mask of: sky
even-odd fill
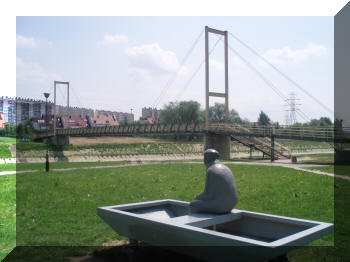
[[[204,109],[205,101],[204,48],[204,36],[203,31],[205,26],[228,31],[240,39],[314,97],[325,106],[333,110],[334,106],[334,30],[334,18],[330,16],[291,17],[266,16],[256,17],[252,16],[168,17],[20,17],[16,18],[16,96],[43,99],[43,92],[53,93],[53,80],[70,81],[70,105],[75,106],[126,112],[133,110],[136,119],[140,118],[142,107],[154,107],[161,108],[170,101],[193,100],[198,101]],[[228,41],[231,48],[229,52],[229,108],[237,110],[241,117],[256,122],[261,109],[274,121],[285,122],[286,110],[289,108],[284,100],[293,92],[297,98],[298,107],[307,117],[297,114],[297,121],[304,122],[308,119],[325,116],[333,118],[333,114],[320,105],[256,56],[229,34]],[[223,41],[217,35],[209,34],[210,51],[219,40],[210,57],[210,92],[224,92],[224,50]],[[58,104],[64,104],[66,100],[65,86],[59,86],[57,94]],[[233,49],[257,70],[253,72],[232,50]],[[182,61],[199,36],[199,39],[185,62]],[[224,102],[222,98],[210,98],[210,104],[217,102]],[[273,88],[265,83],[256,72],[272,83]]]

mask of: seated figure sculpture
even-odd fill
[[[232,173],[230,169],[218,160],[219,156],[219,152],[213,149],[207,149],[204,153],[204,162],[207,168],[206,174],[206,178],[205,187],[204,191],[198,195],[195,200],[190,203],[189,213],[230,213],[231,211],[237,203],[238,199],[237,194],[234,178]]]

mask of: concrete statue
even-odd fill
[[[205,187],[204,191],[197,196],[194,201],[191,202],[189,206],[189,213],[230,213],[238,201],[237,192],[233,175],[230,169],[218,160],[219,156],[219,152],[213,149],[207,149],[204,153],[204,162],[207,168],[206,174],[206,178]]]

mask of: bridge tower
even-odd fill
[[[230,136],[217,134],[208,132],[209,128],[209,96],[218,97],[223,97],[225,100],[225,117],[227,122],[229,119],[228,94],[228,44],[227,31],[221,31],[216,29],[210,28],[207,25],[205,28],[205,91],[206,97],[205,120],[205,126],[207,131],[204,137],[204,145],[205,149],[212,148],[216,149],[220,154],[220,158],[225,159],[230,159]],[[225,93],[210,92],[209,85],[209,33],[217,34],[224,36],[224,42],[225,76]]]
[[[64,128],[69,128],[69,104],[69,82],[55,81],[54,82],[54,126],[54,135],[52,138],[52,142],[54,145],[58,145],[60,146],[69,144],[69,136],[60,136],[56,135],[56,128],[57,114],[56,95],[56,88],[57,84],[59,84],[66,85],[67,89],[67,126],[64,126]]]

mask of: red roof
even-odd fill
[[[109,125],[118,126],[119,124],[117,117],[113,115],[99,115],[95,117],[91,117],[91,120],[92,126],[104,126]]]
[[[69,128],[82,128],[87,127],[87,119],[86,115],[70,115],[68,121]],[[66,117],[64,120],[66,121]]]

